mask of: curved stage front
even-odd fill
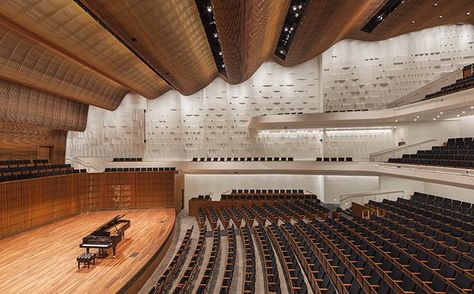
[[[174,208],[160,209],[113,210],[85,213],[46,225],[18,234],[0,240],[0,288],[3,293],[96,293],[137,292],[154,270],[166,251],[172,238],[176,216]],[[111,255],[104,259],[96,259],[96,265],[89,268],[83,267],[78,271],[76,259],[85,249],[79,248],[82,238],[118,214],[126,214],[125,219],[131,220],[131,226],[125,233],[125,239],[118,244],[116,257]]]

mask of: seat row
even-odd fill
[[[141,158],[113,158],[113,162],[141,162],[144,160]]]
[[[403,154],[401,158],[389,158],[388,163],[394,163],[409,164],[424,165],[441,166],[459,168],[474,168],[474,142],[472,137],[466,138],[451,138],[442,146],[433,146],[431,150],[418,150],[416,154]]]
[[[0,167],[9,166],[13,167],[16,166],[21,166],[35,164],[47,164],[49,163],[48,159],[35,159],[33,160],[0,160]]]
[[[221,194],[221,200],[254,200],[258,201],[269,200],[275,201],[282,200],[302,200],[306,199],[311,200],[318,200],[316,195],[312,194],[293,194],[291,193],[279,194],[273,193],[275,194]]]
[[[216,266],[218,266],[217,259],[219,255],[220,249],[221,237],[221,233],[220,228],[215,228],[212,232],[213,236],[211,252],[209,259],[205,268],[204,274],[200,281],[196,292],[197,294],[212,293],[209,288],[211,287],[210,282],[214,274]]]
[[[177,277],[187,257],[188,253],[190,249],[191,241],[191,235],[193,230],[193,226],[187,230],[184,238],[178,250],[175,254],[173,258],[155,285],[149,292],[149,294],[156,294],[169,292],[173,282]]]
[[[302,189],[232,189],[231,194],[304,194],[304,190]]]
[[[457,92],[466,90],[474,87],[474,76],[467,76],[469,77],[464,77],[459,79],[454,83],[447,86],[442,87],[440,90],[434,93],[426,95],[424,99],[422,100],[428,100],[433,99],[439,97]]]
[[[208,157],[199,157],[201,158],[194,157],[193,159],[192,157],[192,162],[272,162],[274,161],[279,162],[294,161],[294,157],[219,157],[221,158],[215,157],[214,158]]]
[[[351,157],[317,157],[316,160],[316,162],[353,162],[353,158]]]
[[[411,199],[413,202],[422,203],[428,204],[438,208],[447,209],[451,210],[453,212],[457,212],[461,214],[467,215],[474,216],[474,204],[458,200],[427,194],[425,193],[415,192]]]
[[[72,168],[70,165],[44,165],[46,166],[18,167],[12,168],[7,171],[0,172],[0,182],[5,182],[21,180],[52,176],[72,174],[84,173],[88,172],[84,169],[80,169],[82,170]]]
[[[175,294],[185,293],[190,287],[197,274],[199,273],[200,267],[203,261],[204,254],[206,247],[206,234],[207,230],[205,226],[200,229],[199,238],[197,244],[190,261],[182,276],[173,292]]]
[[[246,223],[240,230],[240,234],[242,239],[243,249],[244,272],[243,289],[243,294],[252,294],[256,292],[255,288],[256,276],[256,259],[253,239],[251,233],[250,226]]]
[[[225,268],[223,278],[220,289],[219,294],[226,294],[230,293],[230,289],[232,285],[234,273],[236,258],[237,251],[236,244],[236,231],[233,225],[227,228],[227,241],[228,247],[227,256],[225,264]]]

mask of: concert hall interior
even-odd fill
[[[474,15],[474,0],[44,0],[0,0],[0,293],[29,293],[252,294],[403,294],[474,294]]]

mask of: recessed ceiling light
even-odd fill
[[[438,3],[434,3],[433,6],[434,7],[438,6]]]
[[[470,109],[474,109],[474,106],[471,106]]]
[[[471,12],[467,12],[466,15],[469,16],[471,15]]]
[[[296,11],[297,10],[297,6],[293,6],[293,10]]]
[[[440,112],[441,116],[443,113],[444,112]]]
[[[415,123],[417,120],[418,119],[414,119]]]
[[[419,119],[419,116],[416,116],[417,119]]]
[[[211,6],[207,6],[207,11],[210,12],[212,11],[212,7]]]
[[[302,5],[298,5],[298,8],[301,9],[302,9]]]
[[[412,20],[411,23],[414,24],[415,22],[415,20]]]
[[[438,118],[441,116],[437,115],[437,119]]]
[[[462,114],[465,114],[466,112],[467,111],[462,111]]]
[[[460,114],[457,114],[457,117],[460,117]]]
[[[436,118],[433,118],[434,121],[436,121]]]
[[[444,17],[441,15],[440,14],[439,19],[442,19]]]
[[[297,13],[296,12],[295,17],[299,17],[299,14]]]
[[[398,120],[395,120],[395,122],[398,122]]]
[[[288,27],[285,27],[284,30],[286,33],[288,31]]]

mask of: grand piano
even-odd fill
[[[81,248],[86,248],[87,254],[91,248],[100,250],[99,251],[98,257],[103,258],[108,256],[107,250],[111,248],[115,257],[117,244],[124,238],[124,231],[130,227],[130,220],[121,219],[125,215],[118,215],[104,224],[87,236],[82,239],[82,243],[80,245]]]

